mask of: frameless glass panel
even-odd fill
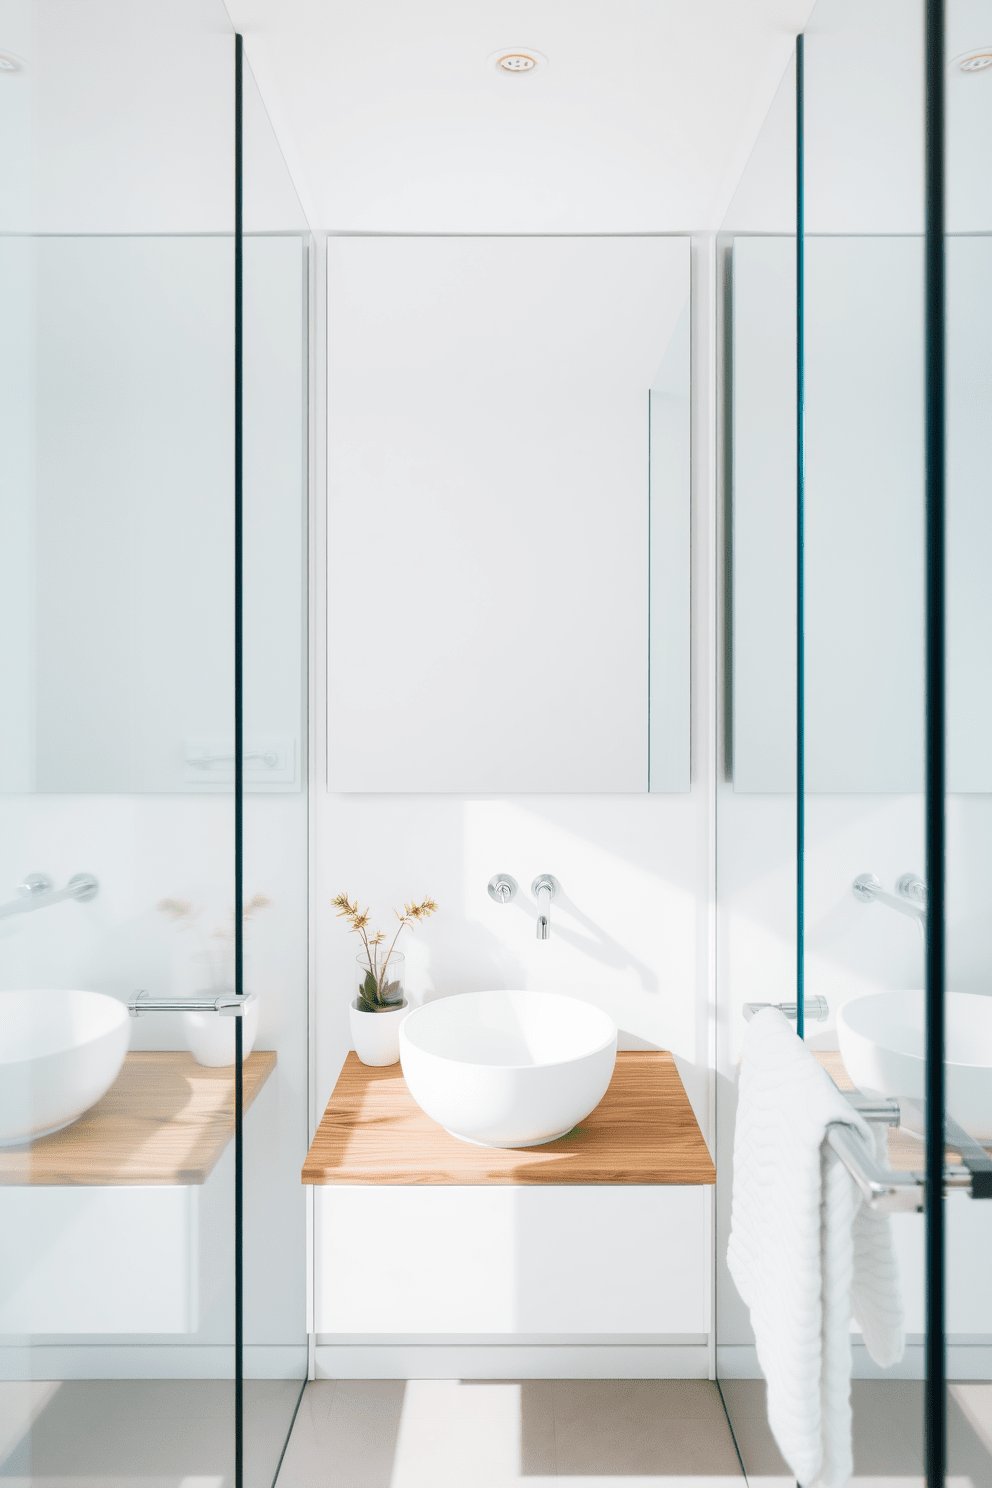
[[[796,632],[796,322],[795,69],[790,59],[718,237],[723,382],[721,544],[723,557],[722,754],[717,789],[717,982],[719,1005],[717,1127],[717,1368],[721,1390],[747,1476],[786,1483],[792,1476],[768,1424],[766,1384],[758,1365],[752,1319],[727,1266],[741,1054],[747,1029],[746,1006],[753,1002],[796,1002],[795,636]],[[754,669],[746,661],[756,648],[762,663]],[[742,667],[748,668],[749,688],[738,685]]]
[[[198,741],[230,734],[233,705],[233,200],[234,43],[220,0],[169,0],[161,6],[39,0],[0,6],[0,49],[13,60],[0,74],[0,434],[6,451],[0,512],[0,683],[5,699],[0,760],[0,984],[3,988],[0,1165],[1,1482],[233,1482],[233,1021],[183,1008],[185,999],[219,995],[232,984],[233,808],[231,780],[203,783]],[[127,1006],[139,992],[180,1006],[131,1018]]]
[[[264,1087],[245,1117],[245,1462],[259,1483],[271,1481],[288,1436],[307,1371],[305,1198],[300,1175],[308,1144],[308,1019],[306,601],[309,233],[250,66],[244,69],[244,683],[245,777],[244,826],[245,989],[256,997],[245,1019],[245,1080],[264,1079]]]
[[[727,780],[720,794],[720,964],[731,1020],[748,997],[764,1001],[795,997],[797,725],[805,725],[804,952],[807,1044],[840,1085],[901,1102],[900,1124],[885,1128],[878,1155],[898,1184],[923,1168],[925,849],[925,662],[924,17],[922,4],[819,0],[805,27],[805,710],[797,721],[795,159],[787,157],[793,78],[785,79],[726,223],[729,603]],[[948,464],[948,1019],[958,994],[988,992],[983,912],[986,672],[990,653],[982,561],[987,531],[981,446],[990,376],[984,321],[984,188],[974,167],[992,119],[983,66],[953,61],[980,46],[989,6],[948,6]],[[921,1480],[924,1473],[923,1379],[926,1314],[923,1214],[900,1211],[888,1221],[905,1319],[906,1349],[898,1369],[879,1369],[859,1326],[852,1335],[853,1474]],[[991,1235],[983,1202],[957,1195],[947,1199],[948,1373],[973,1382],[950,1385],[950,1472],[983,1482],[989,1475],[986,1288],[977,1270]],[[746,1316],[728,1278],[720,1293],[721,1375],[747,1340]],[[728,1405],[747,1428],[750,1384],[723,1379]],[[753,1471],[785,1473],[784,1465],[754,1448]],[[738,1039],[732,1024],[724,1070],[731,1078]],[[830,1010],[822,1023],[811,1016],[817,998]]]
[[[989,749],[992,618],[988,572],[992,541],[988,438],[992,401],[992,191],[986,167],[992,142],[992,4],[987,0],[948,0],[945,25],[946,151],[946,666],[947,707],[945,1084],[947,1114],[972,1136],[992,1148],[992,944],[988,933],[992,892],[992,772]],[[987,1347],[992,1331],[992,1291],[985,1262],[992,1244],[992,1203],[955,1194],[947,1199],[948,1421],[949,1472],[986,1482],[992,1460],[992,1370]]]

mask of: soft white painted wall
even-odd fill
[[[345,889],[385,923],[402,900],[428,893],[440,902],[440,914],[407,938],[405,947],[413,999],[496,986],[562,990],[604,1006],[617,1019],[627,1046],[673,1048],[703,1132],[710,1133],[711,1035],[712,647],[712,364],[713,244],[704,238],[693,243],[693,394],[697,413],[693,450],[692,789],[684,795],[576,796],[341,795],[317,788],[313,800],[316,1070],[315,1118],[321,1115],[349,1046],[347,1009],[353,986],[356,943],[330,909],[332,894]],[[323,1299],[348,1282],[350,1344],[359,1347],[357,1318],[365,1317],[365,1341],[387,1345],[391,1331],[415,1342],[398,1309],[391,1330],[376,1297],[381,1277],[365,1292],[360,1273],[325,1269],[333,1251],[317,1206],[315,1294]],[[570,1243],[594,1247],[613,1231],[620,1208],[604,1190],[546,1196],[557,1225],[571,1204]],[[629,1327],[630,1315],[609,1307],[610,1285],[590,1269],[576,1314],[586,1346]],[[451,1196],[416,1196],[417,1243],[459,1268],[458,1250],[449,1248],[444,1218]],[[544,870],[559,878],[563,891],[552,907],[551,940],[538,944],[528,884]],[[394,1222],[377,1226],[388,1250],[404,1248],[403,1189],[371,1202],[390,1205]],[[487,896],[486,883],[495,871],[511,872],[523,890],[509,906],[499,907]],[[683,1333],[684,1315],[653,1306],[649,1319],[650,1335]],[[323,624],[318,597],[315,720],[323,719]],[[706,1211],[697,1205],[689,1242],[708,1255],[711,1243]],[[477,1315],[463,1315],[462,1341],[482,1332]],[[490,1284],[497,1289],[528,1284],[494,1272]],[[367,1243],[367,1233],[355,1222],[350,1233],[353,1248]],[[640,1251],[634,1263],[654,1272],[658,1258]],[[506,1340],[522,1339],[512,1326],[515,1304],[508,1303]],[[517,1256],[518,1267],[540,1240],[530,1229],[528,1244]],[[333,526],[316,544],[336,541]],[[389,677],[375,678],[376,685],[388,692]],[[417,1304],[426,1309],[437,1287]],[[587,1331],[591,1315],[601,1333]],[[323,760],[323,738],[314,753]]]

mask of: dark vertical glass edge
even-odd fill
[[[945,1243],[945,1216],[943,1190],[945,1087],[944,1068],[945,898],[945,551],[945,396],[944,119],[944,0],[926,0],[925,21],[926,124],[925,133],[926,550],[926,747],[925,822],[928,905],[926,947],[926,1294],[925,1465],[928,1488],[944,1488],[946,1462]]]
[[[805,385],[804,256],[804,35],[796,37],[796,445],[797,455],[796,478],[796,826],[797,1035],[804,1039],[804,862],[805,840],[805,653],[804,633],[805,585],[804,547],[805,487]]]
[[[235,34],[234,289],[234,745],[234,910],[235,992],[239,997],[244,992],[243,961],[243,604],[243,38]],[[235,1413],[235,1488],[244,1488],[244,1381],[243,1362],[244,1340],[243,1256],[243,1019],[235,1017],[235,1181],[234,1204]]]

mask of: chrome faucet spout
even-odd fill
[[[543,874],[534,879],[532,886],[532,892],[537,902],[539,910],[536,925],[536,935],[539,940],[547,940],[550,935],[550,903],[557,893],[559,886],[557,881],[551,874]]]

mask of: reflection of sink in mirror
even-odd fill
[[[10,1146],[55,1131],[75,1121],[107,1091],[120,1072],[128,1048],[130,1033],[128,1012],[123,1003],[107,995],[83,990],[19,990],[0,993],[0,1146]]]
[[[838,1013],[839,1046],[848,1075],[864,1093],[922,1099],[924,1095],[925,1061],[925,1020],[924,993],[920,990],[879,992],[848,1002]],[[971,1135],[992,1138],[992,998],[973,994],[948,993],[946,997],[946,1032],[947,1110]]]
[[[569,996],[528,991],[483,991],[442,998],[413,1011],[400,1027],[401,1068],[411,1094],[426,1114],[458,1138],[489,1147],[535,1146],[563,1136],[594,1109],[608,1089],[616,1058],[617,1030],[611,1018],[597,1007]]]

